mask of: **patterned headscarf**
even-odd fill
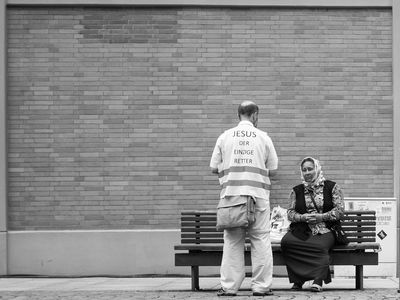
[[[320,163],[318,160],[311,157],[306,157],[301,161],[300,168],[301,174],[301,178],[302,182],[306,189],[309,189],[313,190],[317,187],[321,185],[321,183],[325,181]],[[314,165],[316,173],[314,177],[311,182],[309,182],[305,181],[302,170],[302,166],[305,161],[309,161],[311,160],[314,164]]]

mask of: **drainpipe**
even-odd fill
[[[392,36],[393,42],[392,51],[393,63],[392,61],[393,71],[393,142],[394,164],[394,194],[397,204],[397,241],[397,278],[400,278],[400,251],[399,247],[400,231],[400,218],[399,220],[400,212],[400,4],[398,0],[393,0],[392,7]],[[400,279],[398,291],[400,294]]]
[[[0,0],[0,45],[4,45],[0,47],[0,275],[7,275],[8,263],[7,254],[8,250],[7,239],[7,132],[6,123],[7,125],[6,105],[7,91],[6,93],[7,81],[7,76],[6,72],[7,66],[6,59],[7,55],[6,24],[6,0]]]

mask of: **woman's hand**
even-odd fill
[[[322,214],[309,214],[307,213],[302,215],[302,220],[303,218],[304,222],[311,224],[315,224],[323,222],[322,221]]]

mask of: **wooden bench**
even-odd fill
[[[191,286],[192,290],[199,290],[199,266],[220,266],[221,262],[223,245],[223,232],[216,231],[216,211],[181,211],[181,244],[175,245],[174,249],[178,251],[175,255],[175,266],[191,266]],[[342,225],[350,240],[350,244],[346,246],[334,246],[331,256],[332,260],[331,265],[355,265],[355,283],[356,289],[363,289],[363,265],[378,265],[378,253],[380,250],[380,244],[375,242],[376,232],[376,218],[375,211],[345,211],[345,216]],[[272,243],[273,257],[273,265],[278,266],[286,265],[280,249],[280,243]],[[250,245],[247,239],[245,246],[245,264],[251,266]]]

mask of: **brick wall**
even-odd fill
[[[259,127],[269,132],[276,146],[280,160],[280,176],[273,182],[272,205],[285,205],[291,187],[299,182],[299,161],[309,154],[321,160],[327,178],[337,181],[343,188],[347,197],[393,197],[392,58],[391,9],[169,8],[92,8],[10,7],[8,11],[8,165],[9,228],[14,230],[49,229],[173,228],[178,226],[178,212],[182,209],[214,209],[217,202],[219,190],[217,179],[209,173],[209,159],[217,136],[225,129],[237,124],[236,109],[241,100],[254,100],[261,108]]]

